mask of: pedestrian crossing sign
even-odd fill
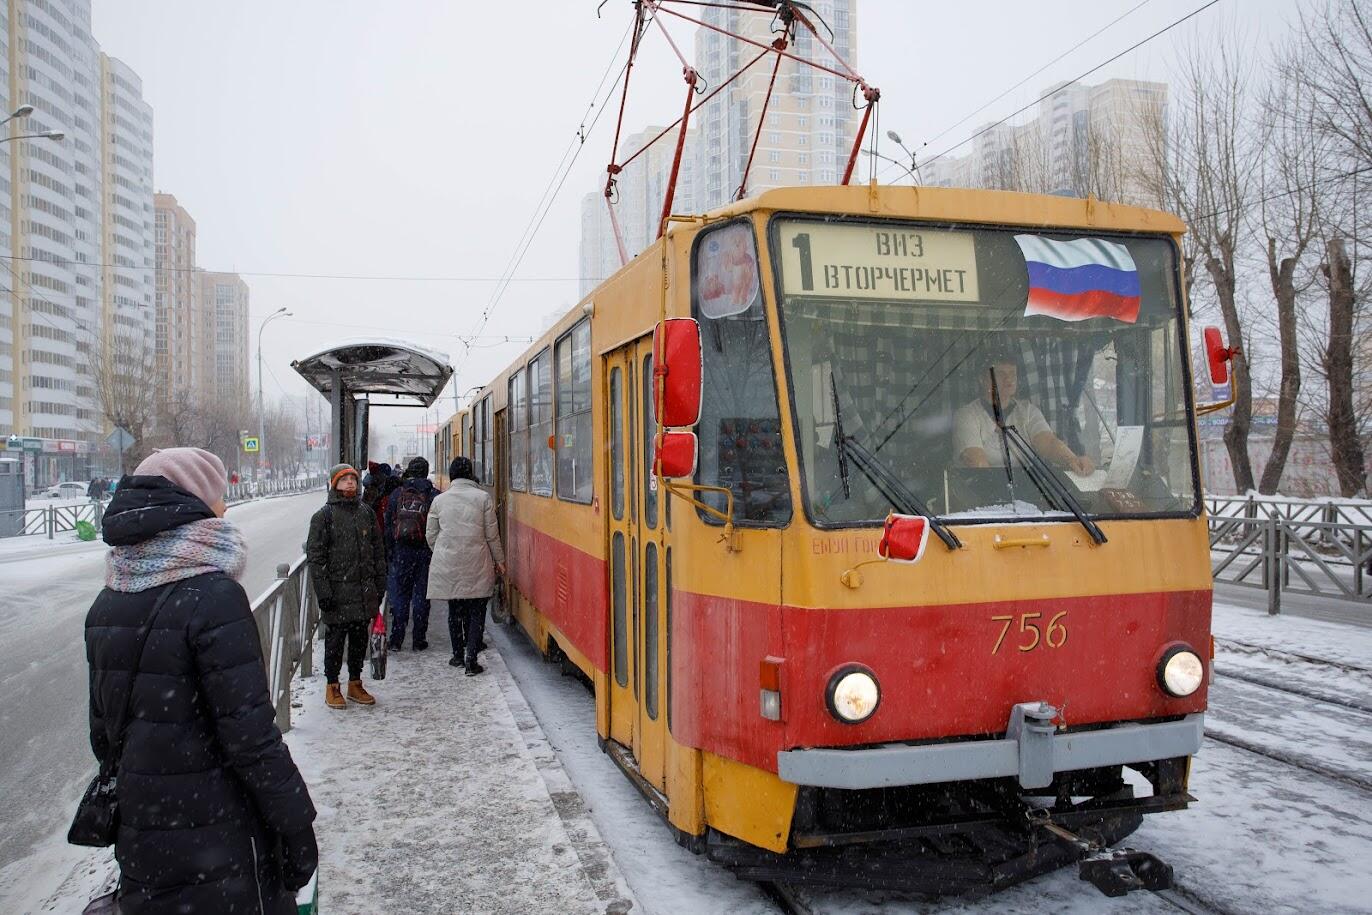
[[[244,453],[256,453],[260,451],[259,437],[252,436],[242,438],[242,445]]]

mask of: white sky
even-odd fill
[[[267,398],[309,391],[288,365],[292,359],[348,336],[383,334],[407,338],[453,355],[461,391],[486,380],[522,350],[522,344],[473,349],[468,360],[455,336],[470,334],[579,123],[631,16],[629,0],[608,0],[599,20],[595,0],[537,0],[524,4],[413,0],[378,3],[367,0],[94,0],[94,32],[103,49],[135,68],[154,111],[155,187],[175,195],[197,222],[198,263],[207,269],[240,271],[251,287],[254,335],[259,318],[284,304],[295,316],[272,323],[263,345]],[[1203,4],[1202,0],[962,0],[857,0],[858,70],[884,93],[879,122],[930,155],[1033,100],[1053,81],[1071,79]],[[525,337],[577,299],[579,198],[602,183],[612,136],[613,104],[592,135],[484,333]],[[1280,35],[1303,3],[1296,0],[1221,0],[1216,6],[1086,79],[1165,79],[1179,46],[1235,21],[1259,39]],[[682,90],[678,63],[654,28],[639,58],[625,131],[678,117]],[[391,424],[423,421],[419,410],[382,409],[373,412],[373,454],[392,441]],[[1125,12],[1123,20],[958,127],[948,128]],[[256,276],[254,272],[462,278],[466,281],[339,280]],[[694,26],[664,18],[679,46],[692,48]],[[439,403],[444,418],[453,410],[448,396]],[[901,155],[883,136],[883,154]]]

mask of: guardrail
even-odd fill
[[[78,521],[87,521],[99,528],[108,502],[87,501],[73,504],[27,507],[23,509],[0,510],[0,537],[43,535],[52,540],[59,533],[74,531]],[[256,493],[257,485],[252,483],[230,484],[226,496],[226,503],[235,504],[257,498],[305,492],[322,489],[326,483],[323,476],[297,480],[271,480],[261,482],[261,494]]]
[[[276,712],[277,724],[282,733],[289,732],[291,715],[290,683],[298,671],[304,676],[312,676],[314,635],[319,623],[319,607],[307,561],[303,554],[291,564],[280,564],[277,568],[277,580],[252,603],[252,610],[257,626],[266,666],[269,694]]]
[[[1349,500],[1305,500],[1251,497],[1208,497],[1207,504],[1213,580],[1267,591],[1269,614],[1280,614],[1282,593],[1291,593],[1372,602],[1372,503]]]

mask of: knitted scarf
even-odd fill
[[[215,571],[221,571],[236,580],[242,575],[246,562],[246,547],[244,539],[237,527],[225,519],[213,518],[191,522],[160,533],[145,541],[134,545],[113,547],[107,555],[106,586],[117,592],[138,592]]]

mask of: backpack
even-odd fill
[[[409,545],[421,545],[426,543],[426,531],[429,501],[426,493],[412,487],[403,487],[396,498],[395,536],[397,541]]]

